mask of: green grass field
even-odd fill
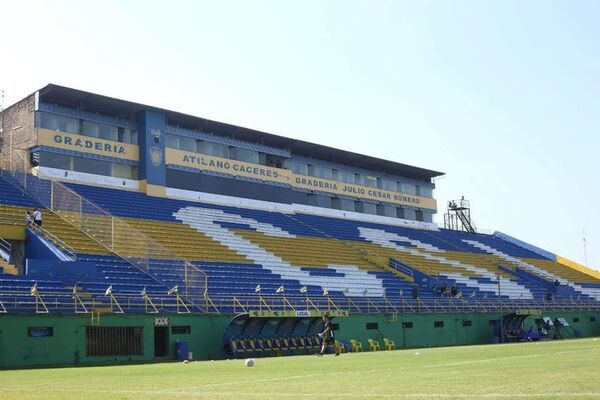
[[[245,367],[244,360],[183,363],[178,362],[123,366],[0,371],[0,399],[292,399],[447,399],[571,399],[600,399],[600,338],[567,341],[405,350],[375,353],[345,354],[339,357],[301,356],[257,359],[254,368]]]

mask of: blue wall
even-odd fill
[[[138,141],[140,148],[139,177],[141,180],[145,179],[147,184],[166,187],[165,154],[165,140],[166,116],[162,113],[154,111],[146,110],[138,113]]]

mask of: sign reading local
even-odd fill
[[[84,153],[107,156],[125,159],[133,161],[137,161],[139,157],[138,152],[138,146],[134,145],[85,136],[81,135],[55,131],[39,128],[38,131],[38,145],[42,145],[52,147]]]
[[[203,170],[222,173],[287,184],[291,187],[337,194],[401,205],[406,205],[435,210],[437,205],[434,199],[347,183],[295,174],[289,170],[240,161],[174,149],[167,148],[165,158],[166,164],[176,165]]]

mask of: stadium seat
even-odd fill
[[[335,340],[334,345],[335,352],[339,354],[344,353],[345,353],[345,349],[344,344],[337,340]]]
[[[369,350],[372,351],[380,351],[380,345],[377,339],[368,338],[369,348]]]
[[[386,338],[383,339],[384,343],[385,350],[395,350],[395,343],[393,340]]]
[[[352,339],[350,340],[352,347],[352,352],[361,352],[363,351],[362,342],[359,341],[354,339]]]

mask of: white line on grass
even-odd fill
[[[197,386],[151,390],[137,390],[108,388],[104,389],[88,388],[56,388],[39,386],[35,389],[49,392],[98,393],[126,394],[130,393],[145,394],[168,394],[188,396],[237,396],[238,392],[201,392],[201,390],[221,387],[259,383],[277,382],[318,377],[368,373],[375,372],[414,370],[421,368],[443,368],[447,367],[508,360],[545,356],[549,353],[536,353],[538,354],[520,355],[447,363],[441,363],[410,367],[376,368],[359,370],[323,372],[313,374],[295,375],[280,377],[274,377],[262,379],[212,383]],[[396,398],[416,398],[420,397],[441,398],[491,398],[495,397],[512,398],[541,397],[545,396],[558,397],[595,397],[600,398],[600,393],[516,393],[512,394],[502,393],[476,394],[412,393],[402,394],[387,394],[371,393],[367,394],[351,393],[314,394],[310,393],[283,393],[275,392],[269,394],[285,397],[314,397],[318,396],[340,398],[364,398],[373,397]],[[586,352],[595,352],[600,350],[598,347],[557,352],[552,352],[553,355]],[[31,388],[12,388],[0,387],[0,392],[30,392]],[[239,393],[239,395],[249,395],[263,397],[270,393]]]
[[[538,353],[539,354],[519,355],[507,357],[501,357],[450,363],[441,363],[428,365],[409,367],[376,368],[368,369],[362,369],[347,371],[342,371],[322,372],[314,374],[295,375],[280,377],[274,377],[256,380],[230,381],[231,382],[211,383],[183,388],[158,390],[157,392],[166,393],[183,393],[189,390],[196,390],[215,387],[231,386],[234,385],[286,381],[294,379],[302,379],[318,377],[354,374],[362,374],[372,372],[378,372],[412,370],[423,368],[443,368],[456,366],[516,359],[539,357],[540,356],[546,356],[550,353]],[[595,348],[556,352],[551,353],[553,355],[600,351],[600,348]]]

